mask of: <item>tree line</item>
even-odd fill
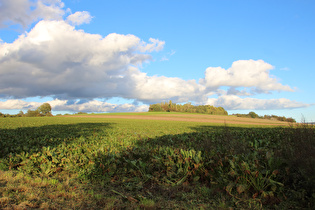
[[[52,109],[50,104],[48,103],[44,103],[36,109],[34,110],[29,109],[25,114],[23,111],[21,111],[17,114],[16,115],[4,114],[0,112],[0,117],[31,117],[48,116],[53,116],[51,112]]]
[[[255,118],[265,119],[276,120],[280,121],[293,122],[294,122],[295,124],[296,120],[292,118],[291,117],[287,118],[283,116],[272,115],[268,115],[260,116],[254,112],[250,112],[247,114],[232,114],[238,117],[242,117]]]
[[[196,113],[200,113],[214,115],[228,115],[228,112],[222,107],[216,107],[209,105],[201,105],[195,106],[190,103],[182,104],[184,105],[180,104],[172,103],[171,99],[169,102],[163,102],[155,104],[151,104],[149,107],[149,112],[179,112]]]

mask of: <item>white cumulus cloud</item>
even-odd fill
[[[37,102],[27,102],[23,100],[11,99],[10,100],[2,101],[0,101],[0,109],[4,109],[8,110],[13,109],[20,109],[18,110],[27,109],[35,109],[41,105],[41,103]]]
[[[128,103],[122,104],[113,104],[96,100],[86,101],[82,103],[79,99],[73,102],[66,100],[55,99],[51,101],[47,101],[51,106],[53,111],[58,111],[81,112],[147,112],[150,106],[146,105],[139,105],[139,106],[132,104]],[[0,109],[11,109],[24,110],[29,109],[33,110],[38,108],[43,103],[37,102],[28,102],[23,100],[15,99],[11,99],[4,102],[0,101]]]
[[[155,51],[159,51],[163,49],[165,42],[163,41],[158,40],[158,39],[151,38],[148,40],[152,43],[148,44],[144,42],[141,47],[140,45],[138,49],[143,52],[147,52],[146,51],[150,52]]]
[[[177,77],[153,76],[149,76],[145,73],[141,72],[137,69],[131,69],[130,76],[130,80],[135,84],[134,88],[132,92],[133,97],[141,101],[150,103],[155,102],[159,102],[162,100],[172,100],[176,102],[186,102],[190,100],[196,101],[200,101],[204,96],[202,91],[203,87],[197,84],[195,80],[190,80],[186,81]]]
[[[75,12],[75,13],[68,16],[67,19],[68,22],[73,25],[80,25],[86,23],[86,24],[90,23],[90,22],[92,19],[92,17],[89,12],[85,11],[77,11],[79,12]]]
[[[18,25],[26,28],[32,23],[38,21],[31,30],[22,34],[13,43],[6,43],[0,39],[0,98],[23,98],[40,96],[58,98],[50,102],[55,110],[84,111],[94,112],[127,111],[147,111],[148,105],[137,106],[133,104],[125,104],[117,105],[99,101],[93,99],[119,97],[149,103],[155,103],[165,100],[171,100],[178,103],[191,101],[200,104],[209,104],[223,107],[228,110],[239,109],[287,109],[304,107],[309,105],[287,99],[257,99],[248,97],[262,93],[271,93],[275,91],[295,91],[292,87],[283,84],[274,76],[269,73],[274,67],[270,64],[262,60],[240,60],[233,62],[230,68],[226,69],[219,67],[208,67],[205,71],[205,76],[198,81],[192,80],[184,80],[178,77],[173,77],[150,75],[141,71],[142,63],[151,61],[153,52],[161,51],[164,47],[165,42],[155,38],[144,41],[132,34],[123,35],[114,33],[103,36],[98,34],[91,34],[74,28],[78,25],[91,22],[92,17],[88,11],[79,11],[69,15],[64,21],[63,17],[70,11],[61,0],[0,0],[0,28],[12,25]],[[16,99],[0,102],[0,109],[18,109],[35,108],[41,105],[35,101],[31,103]],[[176,52],[172,51],[161,59],[166,60]],[[208,98],[213,95],[218,95],[218,98]]]
[[[310,105],[303,103],[283,98],[277,99],[268,99],[246,98],[242,98],[238,96],[234,95],[222,95],[224,96],[220,96],[217,98],[209,98],[207,102],[207,104],[209,104],[217,107],[221,106],[228,110],[265,110],[286,109],[292,109],[304,107],[308,107]]]
[[[1,43],[0,48],[0,94],[6,96],[12,96],[18,98],[22,98],[36,96],[54,96],[60,98],[95,98],[119,96],[128,98],[132,93],[136,86],[135,81],[130,81],[133,71],[129,70],[131,66],[136,66],[151,59],[151,55],[146,53],[145,49],[150,52],[153,50],[159,50],[164,42],[158,43],[155,39],[153,43],[146,43],[133,35],[108,34],[105,38],[97,34],[88,34],[81,30],[77,30],[72,26],[63,21],[40,21],[30,32],[22,35],[12,43]]]
[[[65,4],[60,0],[37,0],[33,1],[27,0],[0,0],[0,28],[7,27],[11,25],[21,25],[24,29],[31,23],[40,19],[51,20],[60,20],[65,13],[66,12],[63,8]]]
[[[216,89],[223,86],[234,87],[251,87],[251,91],[254,93],[267,93],[271,91],[293,91],[293,89],[287,85],[282,85],[276,78],[269,74],[269,71],[275,67],[267,63],[262,60],[240,60],[234,62],[230,68],[226,70],[220,67],[210,67],[206,69],[205,74],[205,78],[200,80],[200,83],[204,85],[211,90]]]

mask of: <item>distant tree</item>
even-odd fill
[[[19,117],[23,117],[24,116],[24,112],[22,110],[16,115]]]
[[[280,121],[286,121],[286,117],[282,116],[283,117],[279,116],[278,119]]]
[[[82,114],[88,114],[85,112],[79,112],[75,114],[79,115]]]
[[[290,117],[286,119],[287,122],[296,123],[296,120],[291,117]]]
[[[151,106],[150,104],[149,111],[154,112],[156,112],[163,111],[163,110],[160,104],[152,104]]]
[[[41,116],[40,112],[37,110],[31,110],[29,109],[25,115],[28,117],[36,117]]]
[[[292,117],[287,118],[283,116],[282,117],[275,115],[264,115],[263,117],[258,115],[254,112],[250,112],[247,114],[233,114],[236,115],[238,117],[242,117],[259,118],[272,120],[285,121],[292,123],[295,123],[296,121],[295,119],[291,118]]]
[[[175,111],[175,113],[177,109],[176,104],[177,103],[174,103],[170,100],[168,104],[168,106],[166,110],[164,111],[171,112]]]
[[[252,118],[259,118],[259,115],[254,112],[249,112],[249,114],[248,115]]]
[[[45,103],[43,104],[37,108],[38,112],[43,115],[45,116],[49,116],[53,115],[51,113],[52,108],[51,110],[51,105],[49,103]]]

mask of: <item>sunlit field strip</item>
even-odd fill
[[[223,123],[232,124],[267,125],[284,125],[286,126],[290,123],[275,120],[261,119],[242,118],[234,116],[209,115],[204,114],[186,113],[172,113],[167,114],[167,112],[149,112],[149,114],[145,113],[138,113],[140,114],[134,113],[105,114],[89,115],[76,115],[70,117],[81,117],[110,118],[133,119],[161,120],[170,121],[174,120],[175,121],[190,121],[208,123],[214,123],[218,124]]]

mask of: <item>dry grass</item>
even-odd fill
[[[41,208],[45,209],[53,206],[58,209],[61,208],[71,208],[76,207],[80,200],[84,202],[85,199],[82,200],[82,194],[81,190],[77,187],[73,186],[66,181],[59,181],[55,179],[40,178],[40,177],[33,178],[25,173],[21,173],[14,171],[0,171],[0,209],[22,209]],[[63,206],[57,206],[61,204]]]

